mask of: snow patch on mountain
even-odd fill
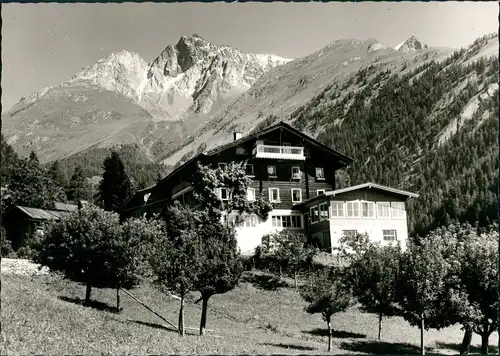
[[[145,84],[147,64],[138,54],[123,50],[112,54],[106,58],[100,60],[92,66],[88,66],[71,78],[66,84],[69,85],[75,82],[84,81],[90,81],[106,89],[121,93],[139,102]]]
[[[428,46],[424,44],[423,44],[413,35],[393,48],[396,50],[405,53],[409,53],[417,51],[428,48]]]
[[[371,52],[379,50],[388,48],[388,46],[382,43],[378,42],[373,44],[368,47],[368,52]]]

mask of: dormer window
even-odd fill
[[[269,176],[271,178],[276,178],[277,176],[276,170],[276,166],[267,166],[268,177]]]
[[[300,167],[292,167],[292,179],[296,179],[300,180],[301,178],[301,174]]]
[[[319,180],[325,180],[324,171],[325,170],[321,167],[317,167],[316,170],[316,179]]]

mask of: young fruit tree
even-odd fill
[[[120,309],[120,296],[119,292],[121,288],[130,289],[139,284],[142,278],[148,274],[148,269],[147,256],[152,246],[164,232],[161,220],[141,218],[139,219],[130,218],[121,224],[120,229],[120,233],[116,239],[107,241],[107,247],[105,253],[107,257],[106,259],[111,262],[106,264],[106,269],[102,271],[110,280],[116,289],[116,293],[117,301],[116,306],[118,312]]]
[[[329,273],[322,271],[316,275],[312,283],[302,286],[300,290],[301,297],[309,304],[305,307],[305,311],[311,314],[320,313],[327,324],[328,332],[328,351],[331,351],[332,341],[332,332],[331,317],[335,314],[346,310],[353,305],[353,299],[350,289],[346,286],[338,272]]]
[[[93,205],[88,205],[49,225],[45,234],[38,243],[37,250],[34,258],[35,262],[47,267],[51,270],[62,273],[65,278],[82,283],[86,286],[85,303],[90,304],[92,287],[101,288],[121,288],[130,289],[138,283],[141,266],[142,251],[139,247],[146,241],[155,230],[153,225],[142,221],[129,221],[122,228],[117,214],[105,211]]]
[[[397,303],[397,281],[399,270],[399,259],[401,255],[401,250],[399,246],[385,246],[381,247],[372,247],[361,257],[347,268],[356,272],[352,273],[357,276],[356,282],[353,287],[354,294],[366,311],[378,314],[378,339],[381,339],[382,320],[384,316],[389,317],[397,314],[399,310]]]
[[[481,354],[488,354],[489,335],[498,329],[498,316],[497,311],[499,306],[498,293],[498,229],[492,229],[487,233],[483,234],[472,240],[468,241],[463,260],[463,267],[461,275],[461,283],[465,292],[462,296],[467,296],[466,299],[462,299],[460,314],[462,323],[465,327],[469,325],[473,331],[481,336]]]
[[[468,224],[456,224],[435,231],[430,235],[445,241],[449,246],[453,253],[449,258],[455,261],[449,280],[450,284],[448,296],[450,309],[451,321],[461,324],[465,331],[464,340],[460,351],[463,354],[468,353],[473,331],[481,336],[481,354],[487,354],[489,337],[498,327],[497,311],[498,307],[497,289],[498,285],[498,226],[491,226],[483,231],[479,231]]]
[[[425,238],[416,243],[410,243],[407,251],[402,255],[399,278],[397,282],[398,288],[398,303],[401,307],[403,316],[410,324],[420,328],[421,335],[421,355],[425,355],[425,343],[424,339],[425,331],[431,328],[439,329],[450,325],[449,321],[441,312],[447,290],[447,279],[449,275],[450,265],[445,257],[444,246],[439,240],[429,238]]]
[[[199,236],[195,231],[189,230],[181,232],[178,236],[170,237],[166,234],[158,239],[149,257],[150,261],[150,265],[153,275],[153,282],[160,290],[167,294],[174,293],[180,297],[180,305],[178,321],[178,331],[180,336],[185,336],[184,319],[184,315],[185,299],[189,292],[196,290],[199,279],[203,256],[201,252],[201,245]]]
[[[248,201],[247,196],[247,189],[251,181],[244,169],[244,162],[238,163],[232,162],[225,169],[219,168],[215,169],[205,166],[199,165],[194,181],[194,198],[191,213],[179,213],[179,208],[170,211],[170,221],[174,224],[168,228],[173,232],[188,228],[199,235],[202,246],[200,252],[202,254],[200,272],[197,289],[202,296],[197,302],[202,301],[202,311],[200,323],[200,335],[204,334],[206,327],[208,304],[209,300],[213,295],[226,293],[235,288],[243,271],[243,267],[237,244],[235,226],[241,223],[244,215],[253,213],[262,218],[267,216],[273,206],[261,197],[254,201]],[[221,200],[217,192],[221,188],[229,188],[231,200],[225,202]],[[235,225],[228,223],[222,223],[229,213],[235,217]]]
[[[307,236],[302,233],[288,230],[285,230],[271,235],[269,240],[273,242],[272,249],[275,257],[279,264],[294,274],[294,285],[297,289],[298,281],[298,272],[305,266],[311,264],[313,256],[314,256],[317,250],[307,244]]]
[[[214,295],[219,294],[223,294],[230,291],[236,287],[243,271],[243,267],[237,247],[237,242],[234,229],[219,222],[214,222],[209,220],[207,215],[199,214],[203,216],[199,221],[199,233],[201,237],[203,259],[197,288],[201,295],[202,307],[202,311],[200,323],[200,335],[204,335],[206,327],[208,304],[210,298]]]

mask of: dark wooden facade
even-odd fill
[[[175,200],[185,201],[190,199],[189,187],[197,168],[198,162],[204,165],[209,165],[213,168],[217,168],[219,163],[244,162],[253,166],[252,182],[249,187],[255,189],[256,196],[262,194],[265,199],[269,199],[269,188],[279,188],[280,202],[276,204],[276,209],[293,209],[296,204],[292,202],[292,189],[301,189],[301,202],[317,195],[319,190],[331,191],[335,189],[335,171],[344,167],[351,163],[351,159],[323,145],[286,124],[281,122],[261,131],[197,156],[178,168],[147,192],[151,193],[146,204],[140,201],[146,192],[140,191],[138,197],[133,197],[123,211],[128,215],[137,215],[137,211],[146,212],[158,212],[166,205]],[[303,148],[305,160],[279,156],[272,158],[258,158],[256,154],[256,144],[279,147],[287,146]],[[297,167],[300,171],[300,178],[292,177],[292,167]],[[274,166],[276,170],[275,176],[271,177],[268,173],[268,166]],[[322,169],[322,178],[316,178],[316,169]]]

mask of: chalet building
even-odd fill
[[[183,203],[189,203],[193,196],[192,180],[197,168],[197,163],[223,168],[231,162],[246,162],[246,174],[253,179],[246,194],[249,200],[254,200],[261,194],[275,205],[265,222],[256,215],[249,216],[237,229],[237,240],[242,253],[252,253],[257,246],[262,243],[262,237],[274,231],[285,229],[292,229],[305,232],[308,236],[320,242],[322,248],[329,250],[334,246],[338,233],[344,229],[362,231],[364,226],[372,225],[363,215],[365,201],[372,203],[370,213],[376,211],[377,203],[395,202],[394,207],[389,204],[389,209],[400,209],[406,198],[417,195],[373,184],[336,190],[335,172],[351,164],[352,159],[324,145],[283,122],[280,122],[243,138],[240,133],[234,133],[234,141],[202,153],[183,164],[154,186],[140,191],[127,201],[123,210],[124,216],[140,216],[159,212],[167,205],[177,200]],[[350,222],[335,228],[331,227],[343,219],[332,217],[331,204],[342,198],[358,201],[356,213],[352,213],[353,205],[349,203],[343,205],[345,221]],[[397,228],[395,239],[399,240],[407,237],[406,213],[403,220],[396,220],[403,228]],[[383,234],[382,230],[393,230],[393,220],[380,220],[381,231],[376,231],[376,236]],[[222,200],[230,200],[230,192],[222,187],[217,193]],[[230,222],[233,218],[230,213],[226,220]],[[385,226],[383,221],[392,222]],[[374,215],[375,221],[379,215]]]
[[[43,224],[54,220],[58,220],[62,217],[72,212],[77,210],[80,205],[84,203],[83,201],[77,205],[62,203],[55,203],[54,209],[43,209],[16,205],[7,210],[3,217],[3,224],[7,233],[7,237],[12,243],[13,250],[16,250],[25,245],[25,243],[35,232],[41,228]]]

